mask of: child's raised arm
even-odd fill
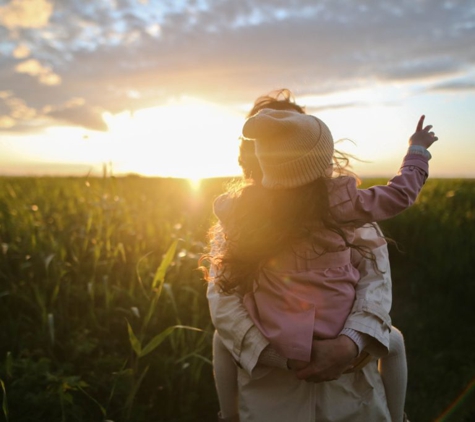
[[[409,139],[409,148],[397,175],[392,178],[386,186],[376,186],[366,189],[357,189],[356,184],[348,182],[343,178],[332,179],[327,183],[330,193],[330,208],[335,219],[342,222],[357,221],[361,224],[369,222],[380,221],[393,217],[408,208],[414,203],[428,176],[428,162],[431,156],[427,149],[438,139],[432,130],[432,125],[423,126],[425,117],[423,114],[418,121],[415,133]]]

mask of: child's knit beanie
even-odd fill
[[[254,140],[256,155],[263,171],[262,185],[267,188],[278,189],[293,188],[307,184],[321,177],[331,163],[334,150],[333,138],[330,131],[324,122],[314,116],[300,113],[292,110],[283,110],[263,109],[246,120],[242,130],[244,138]]]

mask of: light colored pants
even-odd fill
[[[254,369],[252,379],[244,370],[238,369],[239,399],[239,406],[240,422],[312,422],[317,421],[334,422],[392,422],[387,406],[384,387],[377,369],[377,364],[374,360],[358,372],[342,375],[338,380],[316,384],[298,380],[293,372],[274,368],[259,366]]]

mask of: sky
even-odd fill
[[[237,156],[242,123],[255,98],[276,89],[289,88],[298,102],[327,123],[335,139],[350,139],[337,147],[358,156],[362,161],[353,163],[359,176],[389,176],[396,173],[421,113],[440,139],[432,146],[431,177],[475,177],[475,0],[458,1],[410,0],[258,0],[0,0],[0,175],[75,175],[102,174],[103,168],[117,175],[132,173],[150,176],[198,178],[239,175]]]

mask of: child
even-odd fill
[[[389,218],[406,209],[415,199],[427,177],[428,160],[431,156],[426,149],[437,139],[428,126],[423,129],[423,116],[419,121],[416,132],[410,139],[410,147],[399,174],[386,185],[358,191],[354,178],[346,176],[331,178],[331,163],[334,151],[331,133],[321,120],[294,110],[264,109],[247,120],[243,128],[243,137],[254,140],[256,155],[263,173],[262,184],[246,186],[239,193],[221,196],[215,203],[215,210],[226,235],[226,250],[215,260],[218,270],[218,283],[225,292],[239,291],[245,293],[244,303],[255,324],[279,353],[287,358],[292,367],[301,367],[310,360],[311,342],[313,338],[335,338],[340,332],[354,302],[354,287],[360,277],[349,258],[350,248],[356,249],[371,260],[371,253],[354,244],[354,230],[357,226]],[[234,369],[234,362],[226,363],[227,353],[216,336],[214,343],[216,381],[223,415],[227,417],[237,413],[235,395],[221,391],[223,384],[232,385],[229,377],[223,381],[223,374]],[[390,357],[394,356],[393,343],[399,343],[404,351],[402,337],[394,330],[391,336]],[[399,410],[390,411],[394,420],[402,420],[403,400]],[[389,391],[393,385],[391,382],[383,382]],[[393,395],[388,391],[388,407]]]

